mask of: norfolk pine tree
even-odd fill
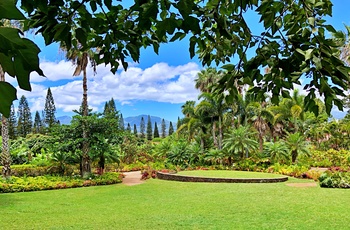
[[[148,115],[147,128],[146,132],[147,136],[147,140],[152,140],[152,125],[150,115]]]
[[[170,135],[168,136],[172,135],[172,134],[174,131],[173,125],[171,121],[170,122],[168,135]]]
[[[20,99],[19,103],[18,112],[18,120],[17,131],[19,136],[26,137],[26,135],[30,133],[32,129],[32,119],[30,109],[26,97],[23,95]]]
[[[161,128],[161,137],[164,138],[166,137],[166,126],[165,121],[166,120],[162,119]]]
[[[157,122],[155,122],[154,130],[153,137],[154,138],[159,138],[159,133],[157,125]]]
[[[137,127],[135,123],[133,127],[134,128],[134,132],[133,130],[135,136],[137,137],[138,136]]]
[[[127,123],[127,132],[131,133],[131,128],[130,123]]]
[[[48,88],[45,102],[45,106],[44,111],[45,117],[43,117],[45,124],[50,128],[57,122],[55,116],[56,110],[52,93],[50,88]]]
[[[124,121],[123,116],[124,115],[120,114],[119,121],[119,127],[121,131],[124,131],[125,129]]]
[[[145,138],[145,122],[143,117],[141,118],[140,129],[140,133],[141,135],[140,136],[142,139]]]
[[[36,111],[34,120],[33,131],[35,133],[41,133],[42,131],[42,127],[43,129],[42,125],[43,123],[41,119],[40,115],[38,111]]]

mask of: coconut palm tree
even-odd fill
[[[222,149],[223,127],[222,123],[223,117],[224,112],[228,110],[228,106],[226,104],[224,100],[224,95],[222,94],[203,93],[199,95],[199,99],[203,99],[196,107],[195,109],[196,113],[202,116],[205,116],[210,117],[212,125],[212,133],[213,137],[214,145],[218,147],[218,149]],[[218,124],[218,138],[216,138],[217,122]]]
[[[88,102],[87,93],[88,89],[87,82],[87,67],[90,61],[90,63],[94,73],[96,73],[97,64],[94,59],[94,51],[92,50],[85,51],[80,49],[80,47],[76,47],[70,50],[65,50],[65,44],[61,44],[61,49],[66,52],[66,58],[71,61],[76,67],[74,71],[73,76],[79,76],[83,72],[83,88],[82,111],[82,117],[87,117],[89,112],[88,107]],[[87,126],[88,126],[86,119],[82,119],[83,137],[84,140],[82,146],[82,156],[81,169],[81,173],[83,177],[87,177],[91,172],[91,160],[89,154],[89,147]]]
[[[11,157],[9,147],[9,140],[8,125],[8,121],[6,117],[2,115],[1,118],[2,122],[1,123],[1,130],[2,142],[2,146],[1,163],[3,167],[2,168],[2,174],[4,178],[9,178],[11,175]],[[5,74],[0,64],[0,80],[1,82],[5,82]]]
[[[222,73],[221,72],[216,70],[216,68],[208,67],[210,68],[205,69],[201,71],[197,74],[197,78],[195,80],[195,88],[200,90],[202,92],[207,93],[211,92],[211,86],[216,83],[220,78]]]
[[[11,158],[9,146],[9,140],[8,123],[8,119],[4,116],[2,114],[1,119],[1,125],[2,145],[1,164],[3,165],[2,172],[3,177],[8,179],[11,175]],[[0,25],[4,26],[5,27],[11,27],[21,29],[23,26],[21,22],[12,20],[3,19],[0,21]],[[5,82],[5,73],[1,65],[0,66],[0,80],[1,82]]]
[[[266,106],[268,104],[265,102],[260,103],[258,102],[251,102],[247,107],[247,111],[250,117],[249,119],[252,123],[254,127],[258,132],[259,144],[259,149],[262,154],[263,150],[263,143],[265,134],[269,131],[269,124],[274,124],[274,115],[272,111]]]

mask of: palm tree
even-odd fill
[[[93,70],[95,74],[97,65],[97,64],[93,58],[93,50],[86,51],[82,51],[78,48],[74,48],[76,49],[67,50],[66,54],[66,58],[71,61],[76,67],[73,76],[78,76],[83,72],[83,88],[82,111],[82,116],[83,118],[88,116],[88,102],[87,93],[88,89],[87,84],[87,66],[90,61]],[[82,146],[82,156],[81,169],[81,173],[83,177],[87,177],[91,172],[91,160],[89,154],[89,147],[87,126],[88,126],[86,119],[83,119],[82,125],[83,131],[83,138],[84,140]],[[61,49],[64,50],[66,46],[63,44],[61,44]]]
[[[255,151],[258,147],[258,142],[251,138],[257,134],[255,132],[251,130],[249,126],[241,126],[236,129],[233,128],[229,130],[229,131],[225,136],[224,140],[223,141],[223,149],[227,151],[230,155],[229,160],[230,164],[231,155],[235,154],[239,154],[243,159],[244,157],[248,158],[249,156],[249,152]]]
[[[210,67],[206,69],[199,72],[196,79],[195,80],[195,88],[200,90],[201,92],[208,93],[212,90],[210,89],[213,84],[217,83],[221,76],[221,72],[219,70],[219,72],[214,68]]]
[[[282,141],[277,141],[275,142],[268,142],[264,143],[264,150],[263,152],[265,156],[270,157],[270,159],[274,162],[284,162],[288,160],[289,158],[289,154],[287,144]]]
[[[8,126],[8,122],[7,118],[3,115],[1,117],[2,123],[1,121],[1,126],[2,146],[1,163],[3,167],[2,168],[2,174],[4,178],[9,178],[11,175],[11,157],[9,147],[9,139]],[[5,74],[0,64],[0,80],[1,82],[5,82]]]
[[[304,103],[304,96],[299,94],[299,90],[294,90],[292,95],[291,98],[283,98],[279,104],[280,105],[271,107],[271,111],[273,111],[278,119],[276,119],[276,122],[281,124],[286,122],[288,123],[284,126],[289,132],[293,131],[294,132],[298,132],[299,128],[301,127],[300,122],[302,122],[305,120]]]
[[[259,145],[259,149],[262,154],[263,151],[263,146],[264,136],[269,130],[269,124],[274,124],[274,116],[273,112],[266,107],[266,102],[258,103],[260,102],[251,102],[247,107],[247,111],[250,116],[251,116],[250,120],[252,121],[254,128],[258,131]]]
[[[201,116],[206,116],[210,118],[211,119],[212,127],[212,133],[213,137],[214,145],[218,147],[218,149],[222,149],[223,126],[222,125],[223,116],[224,112],[228,109],[228,107],[225,103],[223,94],[202,93],[201,95],[200,93],[199,99],[204,99],[195,107],[195,112]],[[218,138],[216,138],[217,122],[218,124]]]
[[[9,140],[8,119],[4,116],[2,114],[1,119],[1,127],[2,143],[2,147],[1,162],[3,166],[2,170],[2,174],[4,178],[9,178],[11,175],[11,157],[9,147]],[[21,29],[23,26],[21,22],[4,19],[2,19],[1,22],[3,26],[7,27],[11,27]],[[5,82],[5,73],[1,65],[0,66],[0,82]]]
[[[305,153],[303,154],[309,155],[310,154],[309,150],[309,146],[307,140],[306,142],[305,137],[298,132],[294,133],[290,133],[287,137],[285,141],[290,150],[292,161],[293,165],[296,162],[297,158],[300,153]]]

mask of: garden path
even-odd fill
[[[125,177],[123,179],[122,184],[124,184],[128,186],[131,186],[140,184],[144,183],[144,180],[141,180],[141,171],[134,171],[130,172],[127,172],[123,173]]]

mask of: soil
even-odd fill
[[[131,172],[125,172],[123,173],[125,177],[123,179],[122,184],[124,184],[128,186],[131,186],[140,184],[144,183],[144,180],[141,180],[141,171],[135,171]]]
[[[287,186],[294,187],[300,187],[298,188],[303,187],[316,187],[319,185],[315,182],[312,182],[308,183],[286,183]]]

